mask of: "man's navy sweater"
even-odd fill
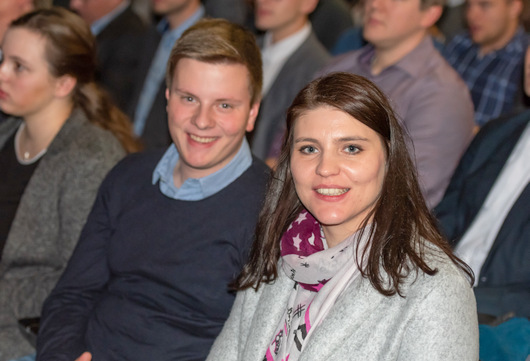
[[[73,360],[85,351],[91,352],[94,360],[204,360],[229,314],[235,295],[226,285],[237,276],[246,261],[264,194],[268,175],[268,168],[257,160],[235,181],[214,195],[199,201],[178,201],[165,196],[160,192],[158,184],[151,184],[153,171],[162,154],[158,152],[130,156],[113,169],[103,183],[78,245],[64,274],[44,306],[38,341],[38,360]]]

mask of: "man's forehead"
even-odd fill
[[[244,64],[232,62],[216,61],[203,61],[185,57],[181,59],[177,62],[175,71],[173,77],[174,88],[178,91],[192,93],[203,93],[207,92],[211,95],[219,99],[238,98],[243,90],[247,94],[250,87],[250,74],[248,69]],[[219,68],[220,71],[214,71],[210,72],[208,68],[212,69]]]

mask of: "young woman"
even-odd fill
[[[286,138],[261,216],[250,260],[235,284],[239,291],[229,319],[211,351],[208,360],[274,361],[319,360],[478,360],[478,331],[475,303],[467,267],[451,253],[449,246],[441,236],[420,192],[413,163],[408,155],[402,131],[386,98],[372,83],[361,77],[344,73],[335,73],[311,82],[300,92],[288,112]]]
[[[27,354],[31,348],[17,328],[17,319],[38,316],[44,300],[64,269],[94,200],[98,186],[109,169],[128,152],[136,150],[138,145],[131,135],[130,123],[93,82],[95,65],[94,40],[89,28],[80,17],[64,9],[54,8],[30,13],[16,20],[9,26],[1,44],[0,83],[0,109],[12,117],[0,123],[0,297],[0,359]]]

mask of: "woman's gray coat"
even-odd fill
[[[112,134],[90,123],[82,111],[75,110],[56,136],[35,170],[24,192],[9,232],[0,265],[0,361],[23,355],[34,351],[17,328],[17,319],[39,316],[43,302],[61,275],[72,252],[95,198],[98,187],[106,174],[126,153]],[[18,119],[10,118],[0,123],[0,150],[22,122]]]
[[[386,297],[376,291],[367,279],[359,277],[341,294],[327,316],[312,334],[300,356],[300,361],[343,361],[348,360],[371,361],[387,361],[391,360],[408,361],[478,361],[478,327],[475,301],[470,283],[456,266],[443,254],[430,259],[429,265],[438,268],[438,273],[433,276],[411,274],[403,286],[404,299],[398,295]],[[283,313],[294,283],[280,269],[278,279],[271,285],[261,286],[257,293],[252,289],[239,292],[229,318],[211,350],[206,361],[262,361]]]

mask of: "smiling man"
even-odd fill
[[[165,153],[156,151],[131,156],[118,165],[104,181],[93,209],[66,271],[44,306],[38,344],[38,360],[73,360],[81,355],[84,360],[148,360],[203,360],[229,313],[234,297],[228,285],[245,265],[268,176],[268,167],[252,156],[244,134],[252,129],[259,107],[262,78],[260,54],[252,34],[240,27],[223,20],[203,20],[185,32],[171,53],[166,74],[168,123],[173,143]]]

